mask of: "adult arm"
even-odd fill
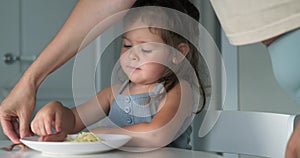
[[[300,123],[299,121],[294,131],[291,136],[287,145],[286,152],[286,153],[285,157],[288,158],[298,158],[300,157],[300,153],[299,149],[300,145]]]
[[[69,17],[59,32],[33,63],[26,71],[19,81],[7,97],[1,104],[0,109],[0,119],[4,134],[14,142],[19,142],[19,138],[30,135],[29,122],[30,117],[35,107],[36,95],[37,90],[42,82],[48,75],[66,62],[75,55],[79,48],[82,41],[87,33],[98,23],[107,17],[122,10],[129,8],[136,0],[79,0]],[[16,125],[20,124],[20,130]]]

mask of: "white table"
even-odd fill
[[[138,153],[122,151],[120,150],[115,150],[101,153],[85,155],[45,155],[37,151],[32,150],[28,149],[29,150],[23,150],[5,151],[1,149],[0,150],[0,158],[52,158],[56,157],[61,158],[222,158],[222,156],[219,156],[212,153],[198,151],[186,150],[174,148],[161,148],[163,149],[158,149],[153,151],[147,152]],[[3,147],[11,144],[11,142],[9,141],[2,141],[4,140],[0,141],[0,147]]]

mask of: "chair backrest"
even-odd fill
[[[196,150],[240,154],[277,158],[283,158],[285,153],[286,146],[290,136],[293,130],[295,122],[297,119],[296,115],[281,114],[260,112],[232,111],[211,111],[206,113],[206,115],[216,116],[216,113],[219,113],[219,118],[212,129],[208,134],[203,137],[199,137],[193,141],[197,141]]]

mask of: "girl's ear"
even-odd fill
[[[190,50],[190,48],[188,44],[186,43],[180,43],[177,48],[178,48],[180,52],[181,52],[183,56],[186,56]]]
[[[172,60],[173,63],[176,64],[180,63],[185,57],[188,53],[189,53],[190,49],[189,45],[186,43],[180,43],[177,47],[177,49],[182,53],[179,55],[174,55],[173,59]]]

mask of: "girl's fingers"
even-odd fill
[[[47,136],[43,136],[39,137],[39,139],[37,140],[42,141],[49,141],[53,142],[52,141],[56,142],[60,142],[65,140],[66,136],[67,135],[63,132],[59,132],[59,133],[48,135]]]
[[[52,116],[54,115],[48,115],[40,122],[43,123],[39,126],[42,128],[42,134],[44,135],[48,135],[52,134],[52,126],[53,128],[52,123],[53,118]]]
[[[55,116],[55,128],[56,132],[61,132],[62,131],[61,127],[62,125],[61,126],[62,122],[61,119],[62,121],[62,115],[61,115],[58,113],[56,113]]]
[[[35,118],[31,123],[31,130],[34,134],[38,134],[38,128]]]
[[[52,122],[53,122],[51,118],[47,118],[49,119],[46,119],[44,124],[45,128],[45,131],[47,135],[53,134],[52,131],[52,126],[53,128]]]
[[[46,135],[44,127],[44,125],[43,121],[40,121],[38,127],[38,128],[39,133],[36,134],[40,135]]]
[[[47,134],[47,132],[46,132],[44,120],[39,120],[35,125],[35,131],[36,129],[35,134],[36,134],[40,136],[48,135]]]

